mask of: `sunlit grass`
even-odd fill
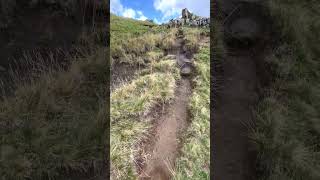
[[[118,179],[135,179],[137,175],[135,168],[134,156],[138,150],[135,146],[147,134],[151,124],[150,120],[142,118],[145,115],[157,105],[169,102],[174,96],[174,92],[176,84],[176,81],[179,77],[178,70],[174,61],[170,60],[154,62],[144,73],[139,76],[129,84],[126,84],[112,92],[111,97],[111,161],[112,167],[111,172],[113,178]]]

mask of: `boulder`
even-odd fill
[[[191,19],[192,17],[192,13],[189,12],[187,8],[186,8],[182,10],[182,18],[185,19]]]
[[[167,25],[167,27],[178,27],[187,25],[188,26],[201,27],[205,27],[209,26],[210,22],[210,20],[209,18],[201,17],[197,16],[190,12],[189,11],[187,8],[184,8],[182,11],[182,17],[177,19],[171,19]]]
[[[180,73],[182,76],[186,76],[191,75],[193,69],[193,65],[191,61],[186,61],[180,68]]]

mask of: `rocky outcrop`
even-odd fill
[[[190,12],[188,12],[190,11],[186,8],[182,10],[182,14],[181,18],[173,19],[172,19],[166,24],[165,25],[170,28],[175,27],[185,26],[202,27],[209,27],[210,23],[210,18],[202,17],[196,15]]]

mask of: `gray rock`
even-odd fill
[[[176,55],[168,55],[164,57],[166,58],[164,59],[176,59]]]
[[[182,10],[182,18],[172,19],[165,25],[170,28],[175,27],[186,26],[203,27],[208,27],[210,24],[210,18],[202,17],[197,16],[188,11],[188,9],[186,8]]]
[[[191,64],[186,64],[182,66],[180,71],[181,75],[186,76],[191,74],[192,72],[192,68]]]

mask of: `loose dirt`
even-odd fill
[[[159,123],[156,129],[156,136],[154,145],[153,150],[151,153],[151,157],[146,163],[146,165],[141,174],[141,179],[166,180],[170,179],[171,171],[174,166],[174,162],[178,154],[179,150],[179,134],[187,127],[188,113],[188,108],[189,98],[191,94],[191,87],[190,80],[184,77],[180,82],[180,83],[177,89],[175,98],[173,103],[169,105],[168,113],[163,116],[159,118]]]
[[[187,128],[189,115],[188,111],[189,97],[191,96],[192,90],[190,76],[184,76],[179,82],[176,88],[175,97],[172,103],[168,105],[166,113],[163,113],[156,121],[155,133],[154,137],[150,139],[148,150],[150,154],[150,158],[146,160],[140,174],[139,179],[144,180],[169,180],[172,174],[172,171],[174,167],[174,163],[179,152],[180,146],[181,145],[179,141],[182,130],[183,131]],[[181,65],[186,61],[190,61],[186,56],[183,50],[183,43],[182,39],[177,39],[177,47],[173,50],[168,53],[171,54],[176,55],[177,65]]]

